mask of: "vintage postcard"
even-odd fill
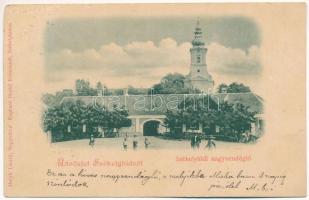
[[[8,5],[5,10],[4,33],[4,92],[5,152],[4,179],[5,195],[11,197],[291,197],[306,197],[306,107],[305,103],[306,57],[306,7],[304,3],[260,3],[256,4],[143,4],[59,5]]]

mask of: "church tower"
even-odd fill
[[[192,48],[190,48],[191,59],[190,72],[186,77],[185,86],[194,89],[198,89],[206,93],[209,92],[213,89],[214,83],[210,74],[208,73],[207,68],[206,60],[207,49],[205,46],[205,42],[203,38],[203,33],[198,19],[194,33],[194,38],[192,41]]]

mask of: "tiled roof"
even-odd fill
[[[109,108],[113,108],[113,105],[117,105],[123,107],[128,110],[130,115],[161,115],[165,113],[167,109],[171,109],[176,107],[177,102],[180,103],[183,99],[191,97],[195,97],[196,98],[201,97],[201,94],[162,94],[153,96],[147,95],[131,95],[123,96],[125,95],[117,96],[76,96],[64,97],[60,103],[73,102],[79,100],[83,102],[88,105],[90,104],[95,105],[104,105]],[[263,102],[262,98],[252,93],[219,93],[209,96],[215,101],[221,103],[225,101],[232,104],[239,103],[249,107],[249,110],[259,113],[263,113]],[[152,104],[155,107],[151,107]]]

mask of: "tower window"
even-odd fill
[[[197,59],[197,63],[200,63],[200,56],[198,56]]]
[[[200,72],[199,68],[197,71],[198,72]]]

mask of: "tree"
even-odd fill
[[[218,93],[223,93],[224,91],[228,93],[240,93],[251,92],[250,88],[248,87],[250,86],[245,86],[245,85],[241,83],[234,82],[229,85],[224,84],[220,84],[217,89]]]
[[[251,122],[252,124],[255,120],[255,117],[254,117],[256,113],[254,112],[250,112],[247,106],[246,108],[243,104],[238,103],[234,105],[233,106],[233,115],[234,117],[231,124],[232,130],[234,130],[238,139],[240,139],[241,134],[246,132],[250,130],[251,128]]]
[[[216,103],[206,95],[202,97],[196,96],[187,98],[179,104],[177,111],[167,111],[166,114],[165,125],[170,129],[171,133],[179,133],[182,128],[182,124],[185,124],[187,127],[192,129],[199,128],[199,124],[201,124],[205,127],[208,127],[214,124],[216,120],[215,112],[218,107]]]
[[[239,103],[235,104],[229,104],[226,102],[224,102],[218,107],[217,103],[210,98],[209,100],[207,97],[207,105],[205,105],[205,98],[189,98],[179,104],[177,111],[167,111],[166,116],[165,123],[168,128],[170,128],[171,136],[178,131],[177,127],[181,127],[183,123],[184,124],[192,129],[197,128],[200,123],[203,127],[203,132],[206,134],[214,134],[216,126],[219,126],[221,130],[221,134],[224,136],[240,139],[242,133],[249,131],[251,127],[251,123],[255,122],[255,112],[252,112],[246,107],[242,104]]]
[[[224,84],[220,84],[217,89],[218,94],[219,93],[223,93],[224,91],[227,92],[228,85],[227,85],[223,83]]]
[[[221,127],[225,135],[231,137],[235,137],[239,140],[241,136],[241,134],[251,130],[251,123],[255,122],[255,117],[256,113],[250,111],[247,106],[246,108],[243,104],[238,103],[233,105],[226,102],[225,102],[220,106],[220,110],[218,110],[217,115],[217,120],[216,124],[220,127]]]
[[[63,110],[66,115],[67,118],[66,123],[66,129],[69,125],[71,127],[71,131],[70,133],[66,130],[64,133],[71,136],[72,138],[76,139],[88,137],[88,135],[82,131],[83,127],[83,125],[86,125],[86,128],[89,128],[87,124],[87,120],[89,119],[89,111],[91,107],[86,105],[85,103],[79,100],[75,101],[77,102],[66,102],[65,104],[61,104]]]
[[[170,129],[170,133],[172,137],[182,137],[182,126],[184,122],[183,120],[182,113],[182,112],[178,110],[176,111],[167,110],[166,115],[165,113],[166,117],[164,120],[164,123],[166,127]]]
[[[64,131],[66,123],[67,123],[66,115],[65,115],[64,111],[61,106],[56,106],[54,107],[49,107],[43,114],[43,128],[45,132],[51,132],[52,136],[52,141],[53,143],[60,134]]]
[[[233,82],[233,83],[229,85],[227,92],[230,93],[236,93],[249,92],[251,91],[249,87],[244,85],[245,84],[239,83]]]
[[[45,105],[48,106],[54,106],[59,105],[59,104],[64,97],[69,96],[73,96],[73,94],[72,90],[65,89],[62,91],[57,91],[55,95],[47,93],[42,96],[42,100]]]
[[[55,106],[59,103],[58,102],[55,95],[54,95],[47,93],[43,95],[42,98],[43,103],[47,106]]]
[[[76,92],[78,96],[96,96],[97,94],[97,93],[96,89],[92,88],[91,87],[89,81],[86,81],[82,79],[77,79],[79,80],[76,80],[75,84]]]
[[[101,82],[97,82],[96,89],[98,90],[102,90],[103,88],[102,83]]]
[[[144,89],[140,88],[135,88],[132,86],[128,86],[128,94],[133,95],[138,95],[147,94],[147,90],[146,89],[146,93]]]
[[[113,95],[123,95],[124,94],[124,90],[122,89],[115,89],[113,93]]]
[[[131,121],[128,117],[128,111],[123,109],[115,108],[111,110],[107,110],[105,107],[98,105],[95,107],[91,105],[87,105],[83,102],[79,100],[75,102],[67,102],[59,105],[47,107],[42,116],[43,126],[44,132],[52,132],[52,142],[73,139],[88,138],[91,134],[98,135],[98,128],[101,127],[107,131],[107,132],[112,133],[115,127],[118,132],[120,128],[125,127],[131,126]],[[84,132],[82,127],[86,127],[86,131]]]
[[[103,84],[103,95],[106,96],[112,95],[112,93],[105,84],[104,86]]]
[[[76,91],[77,95],[80,96],[87,96],[89,92],[90,88],[90,84],[89,82],[82,79],[78,79],[78,81],[77,79],[75,83]]]
[[[201,97],[198,96],[184,100],[186,101],[180,104],[180,108],[183,109],[184,114],[183,115],[186,122],[187,127],[193,128],[199,128],[199,124],[201,124],[204,128],[208,128],[214,125],[215,121],[215,114],[218,108],[218,106],[216,102],[209,96],[205,95]]]
[[[123,109],[124,108],[119,108],[116,106],[115,105],[110,113],[110,128],[115,128],[117,133],[118,133],[120,128],[124,127],[128,127],[131,126],[131,119],[128,118],[129,114],[128,111]]]
[[[233,134],[233,132],[231,124],[233,123],[234,113],[233,115],[234,110],[233,105],[226,103],[228,102],[224,102],[220,104],[220,109],[217,110],[216,115],[216,125],[219,126],[224,135],[229,135],[233,137],[232,132]]]
[[[156,84],[150,89],[148,93],[151,94],[151,93],[156,94],[181,94],[196,93],[200,93],[200,91],[195,89],[186,88],[184,83],[185,81],[185,76],[181,75],[183,74],[175,73],[173,73],[168,74],[161,79],[160,83]]]
[[[103,129],[108,127],[108,122],[110,113],[104,106],[100,105],[98,105],[95,107],[88,105],[86,112],[85,120],[84,122],[88,128],[87,132],[89,132],[95,136],[98,136],[99,134],[99,128],[103,128]]]

